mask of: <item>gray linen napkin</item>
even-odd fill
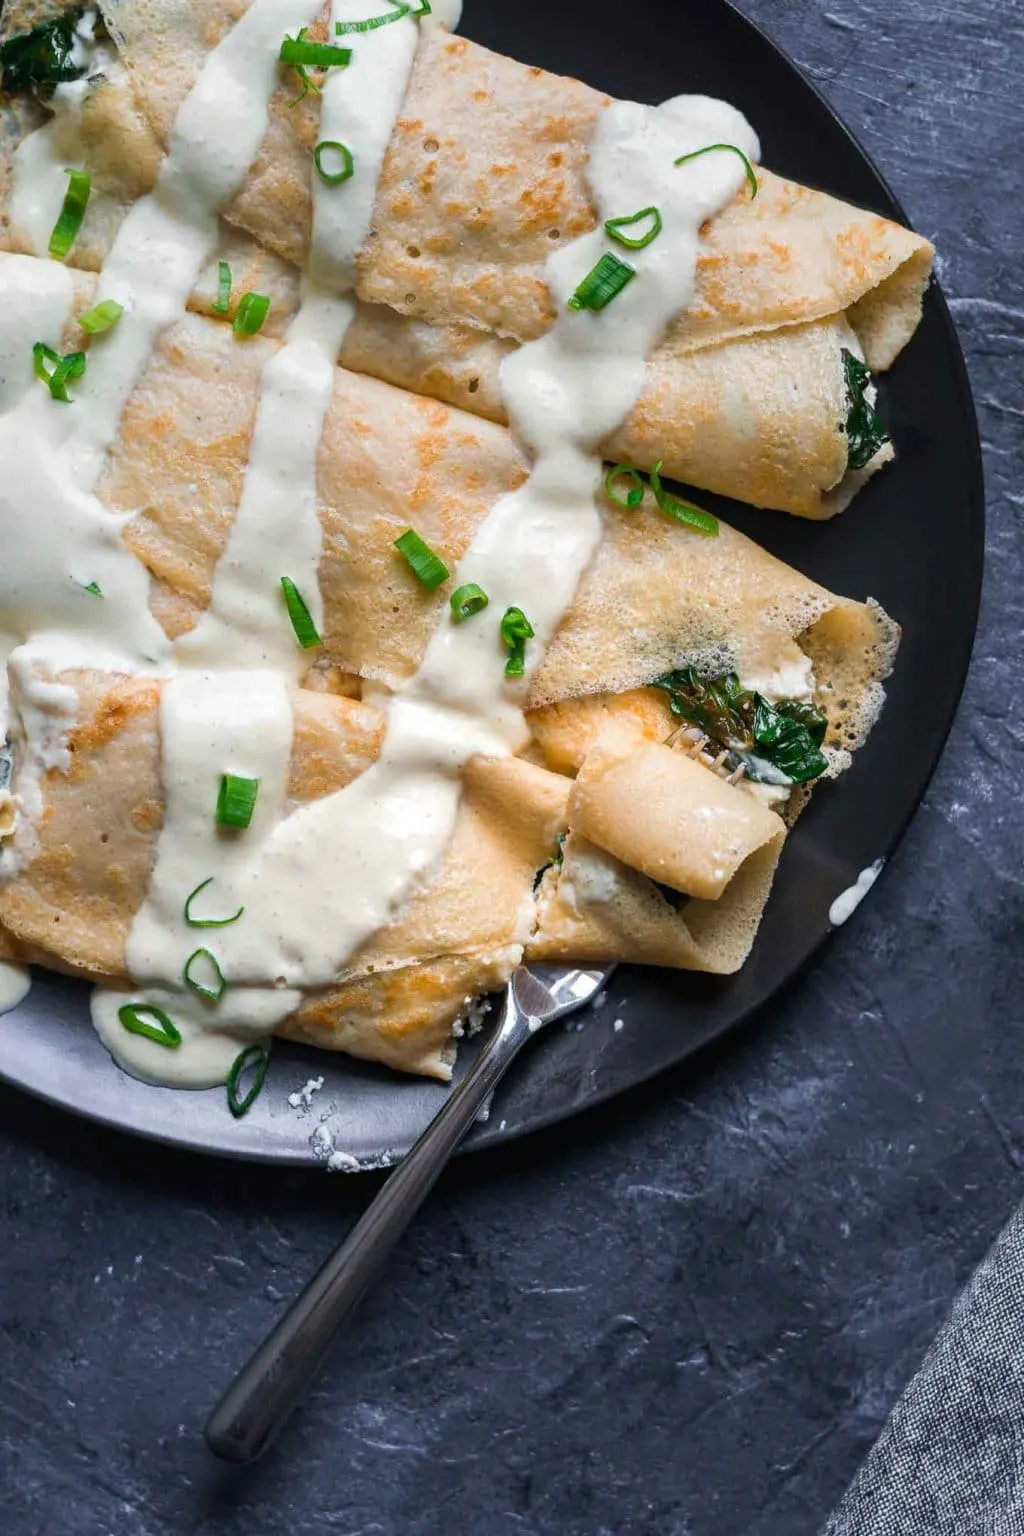
[[[1024,1211],[1017,1212],[970,1281],[853,1483],[827,1523],[822,1536],[1024,1536]]]

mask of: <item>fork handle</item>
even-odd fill
[[[243,1368],[211,1414],[205,1432],[207,1446],[219,1458],[236,1464],[254,1461],[268,1448],[309,1384],[337,1330],[362,1299],[486,1101],[532,1032],[529,1020],[517,1005],[510,981],[499,1026],[462,1082],[455,1088],[431,1123],[383,1186],[347,1238],[329,1258]]]

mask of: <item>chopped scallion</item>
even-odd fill
[[[331,44],[321,44],[307,40],[308,27],[301,27],[295,38],[286,36],[280,47],[279,62],[294,67],[302,85],[302,91],[292,104],[296,105],[312,90],[320,95],[320,87],[308,77],[307,69],[315,68],[346,67],[351,61],[351,50]]]
[[[249,828],[259,791],[260,780],[226,773],[222,775],[216,810],[216,821],[218,826],[239,829]]]
[[[89,335],[104,333],[111,329],[122,316],[125,307],[118,302],[113,300],[104,300],[78,317],[78,326]]]
[[[489,598],[482,588],[475,583],[469,583],[460,587],[451,595],[450,604],[454,623],[461,623],[485,609],[489,603]]]
[[[229,263],[221,259],[218,264],[218,298],[211,306],[213,312],[226,316],[229,312],[232,285],[232,275]]]
[[[339,141],[323,140],[318,143],[314,151],[314,162],[317,173],[326,185],[339,185],[353,176],[355,167],[354,157],[350,149],[343,143]],[[333,171],[324,166],[323,157],[326,152],[340,156],[340,165]]]
[[[525,671],[525,653],[526,641],[534,637],[534,629],[521,609],[517,607],[509,607],[503,616],[501,623],[501,638],[511,653],[505,668],[505,675],[510,678],[518,678],[523,676]]]
[[[575,311],[591,310],[600,311],[607,307],[636,275],[636,269],[610,252],[605,252],[592,270],[582,281],[568,302],[568,307]]]
[[[263,325],[270,307],[270,297],[248,291],[240,298],[232,323],[234,334],[239,337],[248,337],[257,333]]]
[[[98,598],[103,599],[104,595],[100,587],[97,582],[93,581],[83,586],[83,591]]]
[[[752,199],[757,196],[758,188],[757,177],[752,165],[745,153],[737,145],[725,143],[716,143],[683,155],[676,159],[674,163],[677,167],[714,151],[728,151],[738,156],[743,164]]]
[[[665,515],[707,537],[717,537],[719,530],[719,523],[715,517],[699,508],[676,497],[664,489],[660,476],[663,461],[659,460],[650,471],[650,482],[658,507]]]
[[[72,379],[82,377],[86,368],[86,357],[84,352],[75,352],[63,356],[44,343],[38,342],[33,345],[33,365],[35,376],[47,385],[53,398],[64,403],[73,403],[67,392],[67,384]]]
[[[428,0],[424,0],[425,8],[415,11],[412,6],[399,0],[387,0],[393,7],[393,11],[363,21],[339,22],[335,24],[335,32],[338,36],[369,32],[403,19],[407,16],[414,15],[430,14],[430,6]]]
[[[192,912],[192,904],[199,895],[213,883],[214,877],[208,877],[193,890],[185,901],[183,914],[185,922],[191,927],[202,928],[216,928],[230,926],[241,918],[245,910],[242,906],[232,916],[221,919],[208,918],[204,919],[193,917]]]
[[[643,502],[646,492],[645,484],[641,475],[634,467],[620,463],[608,471],[605,480],[605,491],[610,500],[621,508],[634,510]],[[630,489],[624,493],[617,488],[616,482],[621,479],[627,479],[630,483]]]
[[[227,984],[215,955],[207,948],[199,948],[191,954],[185,964],[182,975],[183,982],[205,1000],[214,1003],[219,1002],[226,988]],[[212,974],[212,983],[203,979],[202,967],[207,968],[207,975]]]
[[[253,1044],[244,1049],[235,1060],[230,1070],[226,1085],[228,1106],[234,1118],[242,1118],[247,1114],[262,1090],[266,1079],[269,1062],[269,1051],[266,1046]],[[242,1080],[249,1071],[254,1073],[251,1085],[244,1095],[240,1094]]]
[[[605,230],[609,237],[628,249],[644,249],[656,239],[663,229],[663,220],[660,210],[655,206],[650,206],[633,215],[612,219],[605,222]],[[645,221],[650,221],[646,230],[636,235],[631,235],[626,232],[640,225]]]
[[[281,585],[290,619],[297,639],[302,648],[311,649],[322,645],[322,639],[315,625],[305,602],[293,581],[287,577],[281,577]]]
[[[81,229],[91,191],[91,179],[87,172],[71,168],[66,169],[69,180],[61,211],[50,237],[48,249],[51,257],[62,261],[67,258]]]
[[[432,591],[449,579],[450,571],[444,563],[415,531],[410,529],[394,542],[394,546],[404,558],[419,582],[428,590]]]
[[[142,1004],[127,1004],[118,1009],[118,1018],[125,1030],[150,1040],[168,1049],[180,1048],[182,1038],[179,1030],[167,1013],[154,1005]]]

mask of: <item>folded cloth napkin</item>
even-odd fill
[[[852,1485],[826,1525],[823,1536],[1021,1536],[1024,1531],[1024,1209],[1016,1213],[955,1304],[948,1319]]]

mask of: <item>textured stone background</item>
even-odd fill
[[[878,158],[915,223],[941,246],[943,276],[969,359],[985,439],[990,511],[990,565],[982,632],[965,709],[925,806],[871,902],[761,1030],[566,1130],[454,1168],[280,1450],[256,1470],[237,1474],[210,1463],[199,1440],[204,1414],[229,1373],[368,1197],[365,1184],[224,1166],[133,1144],[0,1091],[0,1525],[8,1536],[428,1536],[449,1531],[484,1536],[798,1536],[815,1532],[862,1457],[965,1278],[1021,1194],[1024,1156],[1024,883],[1024,708],[1013,685],[1020,653],[1024,275],[1019,163],[1024,25],[1018,0],[746,0],[746,7],[805,67]]]

